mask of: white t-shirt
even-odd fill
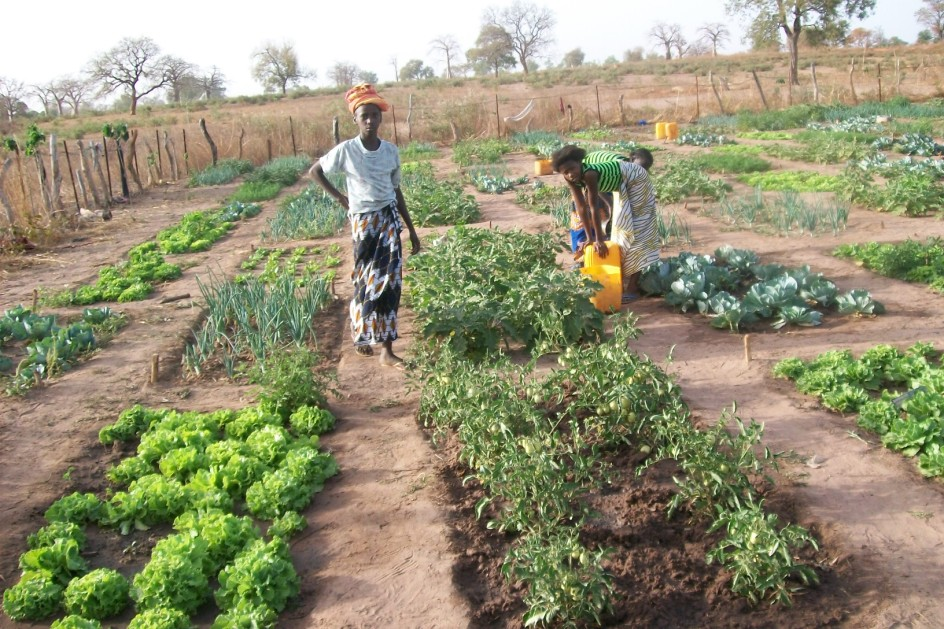
[[[340,172],[346,174],[346,182],[350,214],[358,214],[378,210],[396,201],[395,189],[400,185],[401,175],[399,153],[395,145],[381,139],[377,151],[366,150],[359,136],[337,145],[320,158],[320,164],[325,173]]]

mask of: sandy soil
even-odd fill
[[[849,419],[827,412],[769,375],[772,363],[787,356],[811,357],[826,349],[844,347],[859,351],[882,341],[903,346],[922,340],[944,348],[944,299],[922,288],[879,277],[829,254],[839,242],[892,241],[944,233],[938,219],[907,219],[853,210],[847,230],[838,236],[777,238],[726,229],[692,211],[685,214],[696,240],[687,250],[710,253],[723,244],[755,250],[765,261],[812,266],[844,288],[866,288],[887,307],[888,315],[872,319],[828,317],[820,328],[752,333],[752,361],[745,362],[743,336],[714,330],[696,316],[673,313],[660,299],[647,298],[633,304],[643,334],[634,345],[675,375],[697,418],[711,422],[736,401],[739,416],[764,422],[768,447],[794,453],[781,471],[776,508],[818,532],[823,548],[816,558],[825,577],[823,587],[799,599],[794,612],[749,611],[719,590],[719,574],[705,570],[687,527],[666,523],[660,507],[668,494],[665,469],[625,502],[646,505],[628,521],[637,523],[639,539],[660,536],[690,553],[674,558],[650,548],[640,550],[647,575],[629,603],[635,611],[608,620],[615,626],[763,626],[944,627],[944,553],[944,494],[941,483],[921,479],[912,463],[886,450]],[[319,323],[321,349],[337,370],[341,395],[330,402],[340,424],[322,443],[335,454],[342,471],[316,497],[306,514],[311,526],[293,542],[293,556],[303,584],[299,602],[279,619],[283,627],[427,627],[518,626],[521,609],[494,569],[506,540],[490,538],[468,516],[474,489],[456,487],[462,472],[450,462],[448,448],[433,449],[415,421],[418,393],[408,388],[405,374],[354,355],[348,339],[345,304],[351,290],[345,281],[337,282],[338,300]],[[209,271],[234,275],[275,208],[271,202],[262,215],[246,222],[208,252],[181,257],[190,265],[183,277],[141,302],[120,306],[131,321],[107,346],[75,369],[23,397],[0,400],[0,520],[0,588],[14,584],[26,535],[41,526],[44,508],[65,492],[104,489],[103,470],[122,455],[98,444],[97,431],[132,403],[200,410],[251,404],[253,390],[216,379],[186,380],[178,369],[183,344],[201,316],[196,277]],[[112,223],[85,229],[63,246],[1,261],[0,308],[30,303],[34,286],[57,287],[92,279],[99,269],[189,211],[212,207],[233,190],[231,186],[195,191],[176,184],[154,190],[117,212]],[[484,224],[533,230],[550,228],[550,219],[520,210],[510,195],[480,196]],[[102,557],[123,549],[127,571],[140,567],[160,530],[125,537],[103,534],[95,539]],[[532,157],[513,154],[508,163],[513,174],[532,174]],[[413,315],[404,310],[400,351],[408,353]],[[155,386],[146,383],[153,354],[161,355],[162,377]],[[342,270],[351,265],[347,237],[329,239],[345,246]],[[161,306],[160,297],[185,293],[192,297]],[[0,627],[24,626],[0,615]],[[442,172],[453,167],[443,158],[435,163]]]

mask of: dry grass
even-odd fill
[[[821,102],[848,103],[853,100],[848,71],[850,60],[856,59],[855,90],[858,101],[877,99],[879,88],[878,63],[882,64],[882,94],[885,99],[898,93],[917,100],[944,95],[944,70],[940,45],[879,49],[804,50],[800,61],[806,64],[799,87],[790,88],[786,82],[786,56],[782,53],[747,53],[714,58],[707,57],[549,70],[532,74],[524,82],[521,75],[448,81],[444,80],[381,85],[380,90],[394,107],[385,118],[384,136],[403,145],[412,140],[448,144],[458,140],[531,129],[563,133],[589,127],[630,125],[639,120],[673,119],[685,122],[721,111],[706,75],[711,70],[725,111],[761,110],[762,104],[750,70],[757,69],[769,107],[778,108],[813,100],[813,92],[808,63],[816,62]],[[203,118],[222,158],[243,158],[258,166],[274,157],[296,153],[317,157],[333,145],[332,120],[338,118],[341,138],[352,137],[357,131],[344,105],[341,90],[320,90],[309,95],[247,103],[245,99],[177,108],[143,106],[129,125],[140,130],[135,156],[144,182],[150,156],[154,180],[171,178],[161,137],[168,131],[179,167],[179,178],[210,165],[211,153],[197,123]],[[37,174],[32,160],[23,160],[24,191],[14,168],[3,182],[3,190],[14,204],[16,227],[20,234],[55,234],[72,221],[46,216],[39,199]],[[105,123],[130,120],[123,114],[98,114],[78,118],[40,121],[40,129],[67,139],[82,133],[89,140],[102,142],[97,130]],[[63,162],[62,206],[74,211],[75,203],[67,168]],[[536,105],[525,122],[504,121],[520,111],[533,99]],[[112,154],[113,195],[119,192],[117,168]],[[72,140],[67,140],[77,168]]]

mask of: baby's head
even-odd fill
[[[647,171],[649,171],[654,162],[652,154],[647,148],[638,147],[632,151],[630,156],[633,163],[640,165]]]
[[[645,170],[649,171],[654,162],[652,153],[647,148],[638,147],[632,151],[630,155],[632,161],[636,164],[642,166]]]

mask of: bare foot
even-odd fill
[[[383,343],[379,359],[381,365],[386,366],[403,368],[403,360],[394,354],[393,352],[391,343]]]

